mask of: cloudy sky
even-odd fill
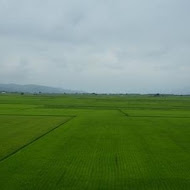
[[[175,93],[185,93],[190,92],[190,9],[190,0],[76,0],[0,0],[0,83],[37,84],[73,89],[82,90],[90,92],[129,92],[152,93],[156,92]]]

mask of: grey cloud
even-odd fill
[[[85,0],[80,1],[70,0],[35,0],[31,1],[19,0],[0,0],[0,82],[8,83],[10,82],[42,84],[81,90],[103,92],[156,92],[161,91],[165,92],[174,91],[178,92],[179,87],[187,88],[190,78],[189,74],[190,70],[190,27],[188,23],[190,15],[189,10],[190,2],[187,0],[179,1],[181,0],[131,0],[127,1],[123,0],[103,0],[95,0],[91,1]]]

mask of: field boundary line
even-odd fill
[[[75,117],[78,115],[39,115],[25,114],[0,114],[0,116],[30,116],[28,117],[33,116],[37,116],[42,117],[45,116],[43,117],[47,116],[58,117]]]
[[[76,117],[77,116],[72,116],[74,117],[71,117],[58,125],[48,131],[37,137],[31,141],[25,144],[19,148],[15,150],[7,155],[0,159],[0,163],[13,156],[18,152],[30,145],[37,141],[43,137],[47,135],[58,128],[67,123]]]
[[[130,117],[129,114],[120,109],[117,109],[118,111],[127,117]]]
[[[190,117],[183,116],[179,117],[181,116],[166,116],[152,115],[135,115],[137,116],[133,115],[135,116],[130,115],[122,110],[121,109],[117,109],[118,111],[127,117],[138,118],[144,118],[148,117],[153,118],[169,118],[184,119],[189,119]]]
[[[172,118],[176,119],[174,118],[179,119],[190,119],[190,117],[180,116],[182,117],[176,116],[160,116],[156,115],[154,116],[146,115],[142,116],[144,115],[140,116],[139,115],[137,116],[129,116],[131,117],[135,117],[139,118],[144,117],[157,118]]]
[[[105,106],[97,105],[99,106],[93,105],[89,106],[83,105],[45,105],[41,107],[38,108],[47,109],[99,109],[114,110],[118,108],[119,109],[146,109],[151,110],[149,109],[154,110],[162,110],[162,109],[166,110],[177,109],[178,111],[179,107],[181,110],[181,108],[185,109],[185,110],[190,108],[190,106],[175,106],[164,108],[166,107],[150,107],[134,106],[136,107],[132,106]]]

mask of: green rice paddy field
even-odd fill
[[[124,96],[88,95],[15,95],[6,94],[0,96],[0,190],[117,190],[190,190],[190,97],[186,96],[136,96],[128,95]]]

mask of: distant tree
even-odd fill
[[[24,92],[21,92],[21,95],[24,95]]]

